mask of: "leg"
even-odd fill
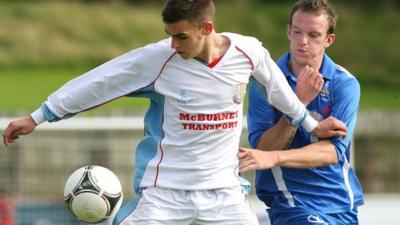
[[[113,225],[190,225],[193,220],[194,214],[194,210],[191,209],[192,205],[188,204],[183,191],[172,190],[168,189],[155,188],[146,188],[130,202],[125,205],[118,213],[114,220]]]
[[[227,188],[215,190],[206,191],[202,191],[201,195],[196,196],[196,203],[198,206],[198,216],[196,220],[195,219],[195,224],[204,225],[244,225],[242,224],[251,225],[258,225],[257,219],[255,215],[252,211],[246,199],[246,195],[242,191],[242,187],[235,187],[233,188]]]

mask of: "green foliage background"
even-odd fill
[[[0,114],[6,115],[22,113],[35,109],[46,99],[47,95],[67,81],[93,67],[130,50],[167,37],[163,30],[160,13],[164,1],[155,1],[136,3],[120,1],[0,1],[0,91]],[[382,108],[389,110],[400,110],[399,93],[397,88],[400,84],[400,64],[396,62],[400,57],[400,53],[397,42],[400,38],[400,21],[399,10],[395,1],[384,1],[374,7],[357,1],[345,6],[341,1],[333,1],[339,18],[336,34],[337,42],[327,51],[335,61],[346,68],[358,78],[362,87],[361,110]],[[286,30],[290,8],[294,1],[270,1],[216,0],[216,19],[217,31],[225,31],[236,32],[257,37],[276,59],[287,50],[288,44]],[[147,102],[140,100],[119,100],[101,108],[105,111],[144,109]]]

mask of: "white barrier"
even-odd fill
[[[76,117],[67,119],[52,123],[45,122],[36,128],[39,130],[142,130],[144,126],[143,117],[92,117],[88,118],[82,117]],[[10,122],[20,118],[0,118],[0,131],[6,128]]]

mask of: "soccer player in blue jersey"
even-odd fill
[[[288,83],[315,119],[322,120],[330,115],[345,122],[348,128],[348,134],[346,138],[338,137],[327,139],[320,139],[300,127],[291,126],[289,118],[285,116],[271,104],[266,103],[267,95],[265,91],[261,89],[259,83],[253,80],[250,87],[248,116],[249,142],[254,149],[241,148],[239,155],[241,172],[256,169],[256,191],[258,198],[266,204],[270,220],[272,225],[339,224],[343,225],[358,224],[357,207],[363,204],[363,196],[361,186],[350,164],[350,143],[356,122],[360,96],[360,87],[357,79],[342,67],[334,63],[324,51],[336,41],[334,32],[336,21],[336,16],[332,5],[326,0],[300,0],[293,6],[287,31],[290,44],[290,51],[285,54],[276,62],[285,75]]]

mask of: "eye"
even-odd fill
[[[187,37],[186,35],[178,35],[176,38],[180,40],[184,40],[188,38]]]
[[[321,35],[321,34],[316,32],[313,32],[309,33],[309,36],[314,39],[320,37]]]
[[[293,33],[295,34],[299,34],[302,33],[298,30],[293,30]]]

